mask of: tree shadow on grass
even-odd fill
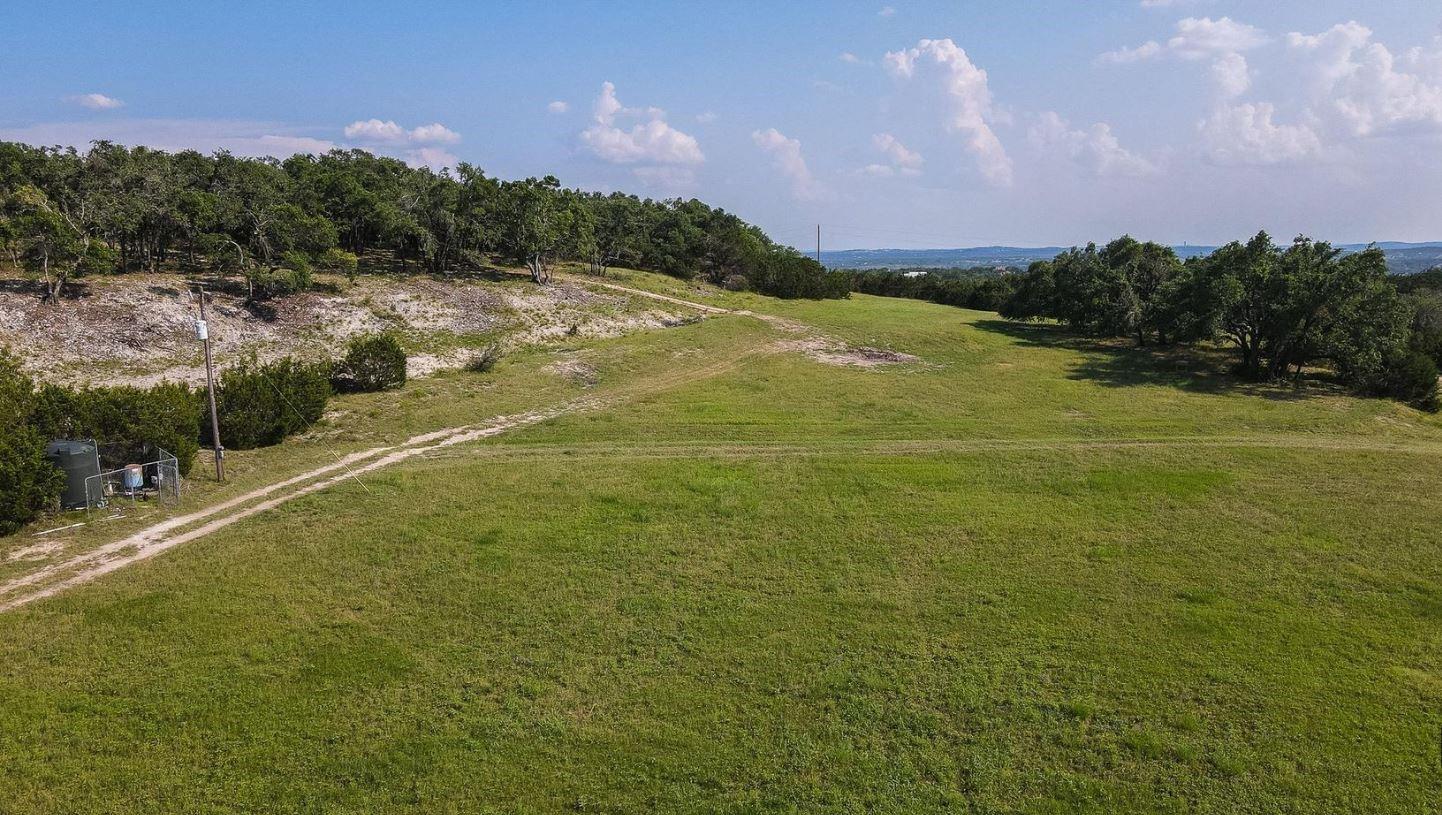
[[[1299,382],[1255,383],[1233,373],[1235,359],[1227,349],[1207,346],[1136,347],[1134,341],[1118,338],[1093,338],[1070,333],[1064,327],[1053,324],[1017,322],[999,319],[987,319],[974,323],[978,328],[1011,337],[1024,346],[1070,350],[1084,355],[1084,360],[1068,373],[1068,379],[1091,381],[1108,387],[1165,386],[1196,393],[1215,394],[1242,394],[1280,401],[1298,401],[1323,396],[1345,393],[1346,389],[1322,372],[1307,372]]]
[[[392,279],[410,279],[427,278],[441,282],[470,281],[498,282],[521,279],[529,279],[529,275],[523,272],[508,270],[489,264],[478,264],[469,260],[463,265],[440,271],[433,271],[417,260],[400,258],[391,250],[370,250],[360,258],[356,273],[356,277],[374,277]]]
[[[0,280],[0,292],[35,296],[37,300],[46,298],[46,286],[42,281],[23,278],[6,278]],[[90,296],[91,290],[88,284],[72,280],[65,284],[60,295],[61,300],[72,301],[81,300]]]
[[[231,276],[213,271],[206,272],[187,275],[186,280],[187,288],[194,286],[203,286],[208,294],[224,294],[231,297],[243,299],[249,295],[249,289],[244,278],[239,276]]]
[[[509,281],[530,281],[529,272],[508,270],[492,266],[485,266],[472,268],[446,270],[442,272],[423,273],[431,279],[443,282],[468,281],[502,282]]]

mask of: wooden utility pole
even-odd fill
[[[207,384],[207,391],[211,423],[216,475],[217,481],[224,481],[223,448],[220,441],[213,374],[211,348],[205,316],[205,292],[202,284],[199,290],[199,319],[196,326],[197,336],[203,342]]]

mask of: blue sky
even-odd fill
[[[463,159],[505,178],[552,172],[569,185],[655,196],[693,195],[752,219],[781,241],[808,246],[819,221],[830,248],[1067,244],[1128,233],[1169,242],[1215,243],[1265,228],[1283,237],[1303,232],[1338,241],[1442,239],[1442,8],[1433,0],[1097,0],[1093,2],[896,2],[888,3],[310,3],[257,3],[222,11],[203,3],[22,4],[0,29],[0,138],[83,145],[92,139],[281,156],[331,145],[359,146],[438,167]]]

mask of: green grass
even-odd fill
[[[1353,399],[1324,387],[1258,388],[1178,372],[1175,359],[998,323],[993,315],[863,296],[844,303],[780,303],[720,293],[715,301],[790,316],[850,342],[916,353],[922,363],[867,371],[821,365],[795,353],[750,355],[728,370],[707,367],[785,338],[757,320],[735,316],[576,347],[598,371],[594,389],[545,374],[549,350],[508,358],[492,376],[451,375],[337,403],[353,417],[332,438],[338,450],[592,393],[618,396],[615,407],[563,417],[309,496],[85,587],[0,618],[0,810],[19,812],[930,812],[1430,812],[1442,798],[1442,500],[1442,424],[1392,402]],[[240,478],[254,478],[325,454],[315,439],[247,458]],[[669,281],[631,275],[627,281],[683,293]]]

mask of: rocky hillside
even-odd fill
[[[222,367],[252,353],[263,359],[289,355],[311,358],[334,356],[352,336],[388,330],[398,332],[409,350],[412,377],[463,364],[475,348],[496,341],[508,346],[548,343],[572,335],[598,337],[675,324],[691,316],[686,308],[586,285],[583,280],[565,279],[541,288],[517,276],[497,275],[442,280],[425,277],[362,277],[352,283],[341,277],[323,277],[315,290],[249,306],[241,289],[222,285],[210,298],[208,320],[216,362]],[[41,304],[36,288],[18,276],[0,274],[0,339],[38,379],[73,384],[148,384],[165,379],[193,383],[203,382],[203,354],[194,334],[199,279],[178,275],[130,275],[91,278],[73,286],[66,300],[58,304]]]

